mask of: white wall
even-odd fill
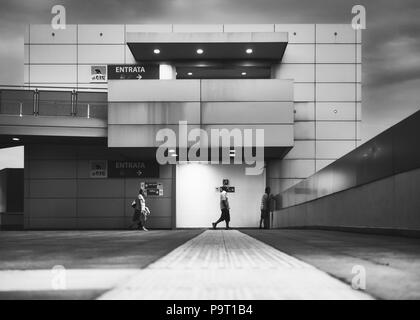
[[[250,176],[245,175],[245,165],[213,165],[198,163],[177,164],[176,171],[176,227],[211,227],[211,223],[217,220],[220,216],[220,194],[216,191],[216,187],[221,187],[223,179],[230,179],[230,185],[235,186],[235,193],[228,194],[231,211],[231,227],[254,227],[258,226],[260,215],[260,202],[265,186],[265,173],[257,176]],[[224,221],[219,227],[225,227]]]
[[[295,145],[286,156],[284,161],[269,161],[269,172],[267,177],[270,187],[278,193],[314,173],[345,154],[355,148],[360,141],[361,101],[361,32],[353,30],[350,24],[331,24],[327,25],[319,24],[309,24],[307,25],[275,25],[275,32],[288,32],[289,41],[281,63],[272,68],[272,77],[279,79],[292,79],[294,83],[294,102],[295,114],[294,133]]]

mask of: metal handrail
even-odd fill
[[[35,85],[37,86],[31,85],[6,85],[0,84],[0,90],[2,89],[6,89],[27,90],[31,90],[40,89],[44,90],[46,89],[54,91],[60,91],[60,89],[63,89],[63,91],[70,91],[75,90],[79,92],[105,92],[109,91],[105,88],[89,87],[66,86],[45,86]]]
[[[41,91],[33,91],[32,99],[29,97],[21,99],[6,99],[0,98],[0,114],[19,116],[39,116],[40,114],[43,116],[65,116],[106,119],[107,115],[107,111],[108,101],[96,101],[94,100],[78,101],[77,95],[73,93],[67,100],[59,99],[42,99]],[[27,108],[25,114],[25,106],[31,108],[29,112]]]

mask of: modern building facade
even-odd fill
[[[24,90],[2,90],[0,110],[0,132],[2,144],[9,145],[14,137],[25,146],[25,227],[29,229],[44,228],[124,228],[130,223],[132,211],[130,204],[141,185],[148,190],[147,202],[153,213],[149,222],[153,228],[207,227],[218,215],[218,189],[223,183],[231,186],[232,227],[252,227],[258,224],[260,199],[266,185],[270,185],[274,194],[278,194],[318,171],[360,144],[361,103],[361,33],[352,29],[351,25],[300,24],[227,25],[169,25],[67,25],[65,30],[54,30],[48,25],[29,25],[25,35]],[[179,121],[187,121],[187,134],[196,128],[210,134],[212,129],[238,129],[242,136],[246,129],[263,129],[265,171],[260,175],[245,175],[245,164],[209,164],[204,161],[179,162],[175,164],[157,165],[156,149],[161,143],[155,138],[160,129],[174,129],[180,139]],[[177,161],[183,150],[178,139],[171,152]],[[210,141],[204,147],[211,154],[219,148]],[[245,145],[237,154],[250,147]]]

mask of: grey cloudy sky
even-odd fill
[[[73,0],[69,1],[37,0],[0,0],[1,5],[0,18],[0,84],[20,84],[23,80],[23,25],[28,24],[51,23],[51,7],[56,4],[63,4],[67,11],[67,23],[101,23],[105,24],[120,23],[351,23],[351,7],[356,4],[363,4],[367,10],[367,29],[363,31],[363,87],[362,136],[366,139],[373,136],[412,113],[420,108],[420,0],[365,0],[361,1],[343,0],[148,0]]]

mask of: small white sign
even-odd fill
[[[91,163],[89,164],[90,168],[90,178],[107,178],[107,161],[105,160],[94,160],[89,162]]]
[[[91,66],[91,77],[90,82],[97,83],[103,83],[107,82],[107,66],[103,65],[97,65],[95,66]]]

